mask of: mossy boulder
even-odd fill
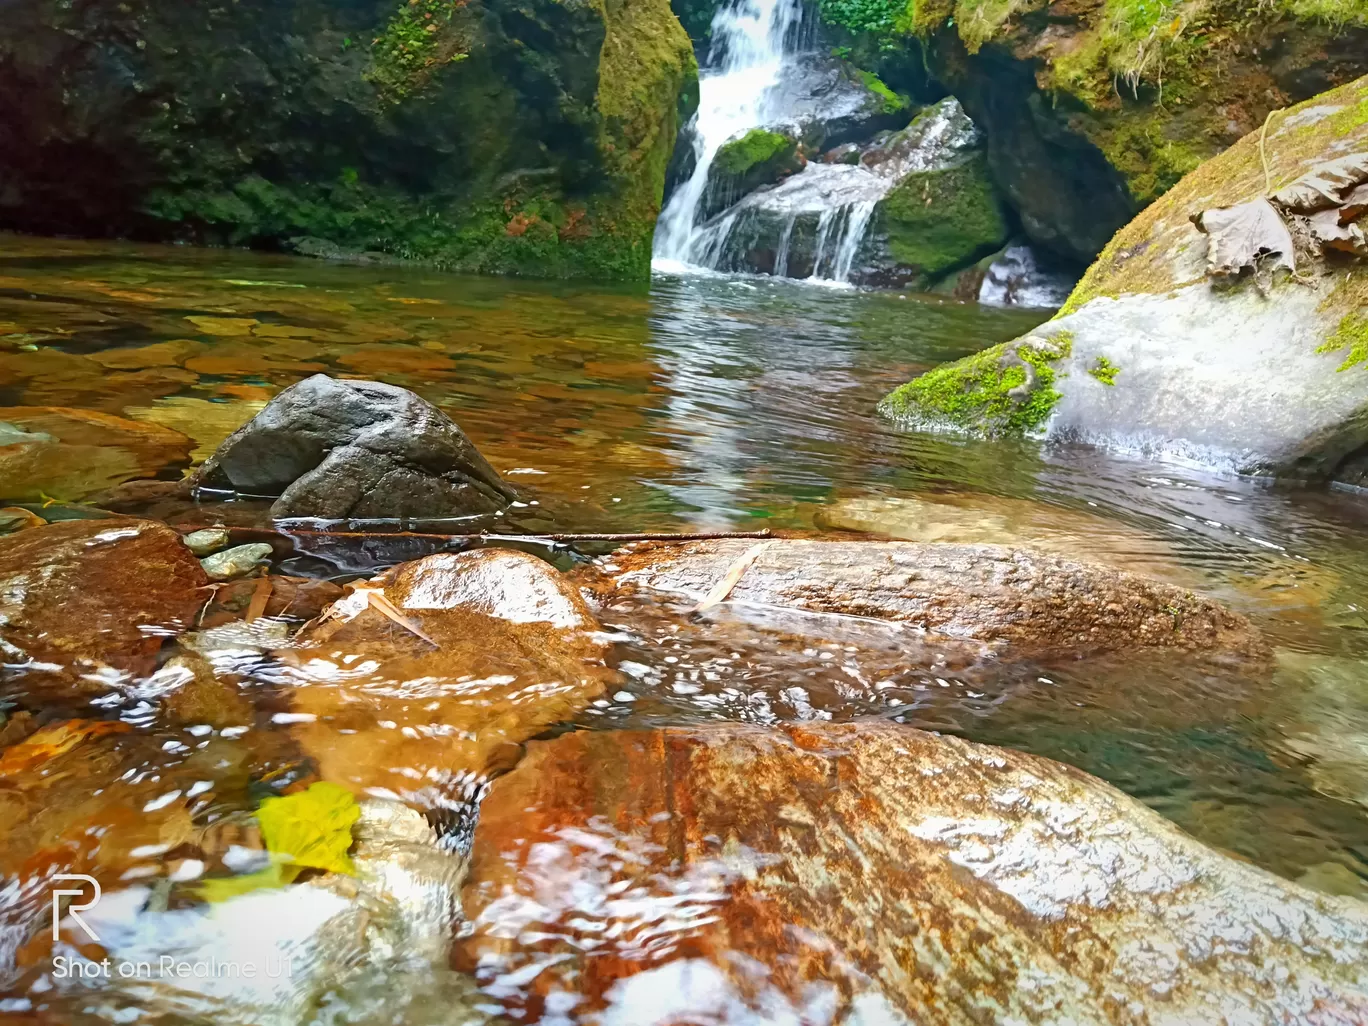
[[[877,39],[876,50],[892,68],[910,56],[959,99],[987,137],[990,168],[1032,240],[1073,261],[1090,261],[1118,228],[1202,163],[1261,125],[1267,114],[1368,73],[1368,4],[1354,0],[1050,0],[822,0],[823,18]]]
[[[710,167],[703,203],[703,217],[709,217],[725,209],[742,197],[760,187],[774,183],[802,168],[806,162],[796,139],[784,133],[762,128],[756,128],[726,143],[718,150]]]
[[[1190,174],[1119,232],[1088,271],[1058,317],[1035,335],[1069,340],[1068,352],[1032,381],[1011,369],[1009,353],[1026,360],[1019,341],[926,374],[885,399],[884,411],[911,424],[990,434],[1027,434],[1082,441],[1244,473],[1312,479],[1343,477],[1368,459],[1368,260],[1345,253],[1312,254],[1298,245],[1296,275],[1280,274],[1265,291],[1250,275],[1231,282],[1207,278],[1207,237],[1192,224],[1193,215],[1258,199],[1293,182],[1324,161],[1368,151],[1368,82],[1368,76],[1272,115],[1267,124]]]
[[[910,173],[877,207],[879,230],[886,234],[888,250],[895,261],[904,268],[915,268],[919,274],[933,279],[965,266],[1001,248],[1010,233],[1001,202],[992,183],[983,153],[976,153],[949,167]]]
[[[238,0],[234,3],[17,0],[7,5],[0,55],[0,228],[279,248],[343,255],[369,253],[467,271],[643,280],[648,274],[651,240],[676,131],[696,102],[696,67],[689,40],[664,0],[595,0],[573,5],[540,0],[517,4],[500,0]]]

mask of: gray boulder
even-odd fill
[[[1285,204],[1277,214],[1263,197],[1368,152],[1368,77],[1292,108],[1190,174],[1116,235],[1068,300],[1059,317],[1030,335],[931,371],[888,395],[881,409],[910,427],[985,435],[1022,435],[1086,443],[1238,473],[1363,483],[1368,458],[1368,260],[1355,251],[1354,208],[1332,209],[1305,218]],[[1347,249],[1316,218],[1332,214]],[[1208,216],[1256,211],[1260,217]]]
[[[874,76],[859,71],[845,62],[820,54],[803,54],[787,62],[766,102],[770,109],[788,112],[766,127],[794,132],[810,150],[819,150],[868,139],[881,130],[898,128],[906,124],[913,111],[906,98],[894,93]]]
[[[300,382],[277,395],[253,420],[229,437],[203,466],[196,481],[199,486],[275,498],[273,517],[366,518],[463,516],[495,512],[517,497],[515,490],[503,481],[454,422],[418,395],[399,387],[370,381],[339,381],[320,374]]]

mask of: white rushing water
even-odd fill
[[[714,238],[699,231],[698,216],[712,162],[724,142],[776,120],[785,112],[771,109],[770,99],[789,53],[785,47],[794,41],[803,13],[802,0],[736,0],[718,10],[712,22],[714,64],[700,75],[700,102],[693,126],[696,163],[689,180],[677,188],[659,217],[653,250],[658,266],[668,270],[681,266],[710,267],[716,256],[711,247]]]

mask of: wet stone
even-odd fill
[[[201,558],[206,557],[227,547],[231,541],[229,531],[219,528],[195,531],[185,535],[183,541],[193,554]]]
[[[269,559],[273,548],[267,543],[251,543],[213,553],[200,561],[204,571],[211,580],[224,581],[246,576],[258,570]]]
[[[773,729],[738,726],[577,733],[530,745],[522,764],[494,784],[483,806],[464,899],[474,932],[458,946],[457,959],[518,1022],[560,1002],[589,1022],[648,1024],[709,1021],[913,1022],[927,1026],[988,1022],[1110,1024],[1121,1022],[1217,1023],[1357,1022],[1368,1013],[1368,905],[1315,893],[1204,847],[1138,803],[1090,776],[1048,760],[881,722]]]
[[[487,776],[516,758],[519,744],[554,724],[572,719],[618,678],[603,664],[607,644],[592,613],[574,588],[551,565],[519,551],[484,549],[458,554],[441,554],[399,567],[354,589],[280,651],[281,683],[290,689],[292,735],[314,760],[322,777],[364,794],[397,797],[424,808],[458,808],[477,794]]]
[[[988,545],[933,543],[721,540],[629,546],[605,558],[599,588],[609,595],[621,588],[643,588],[703,599],[739,571],[739,577],[724,599],[735,608],[766,607],[897,621],[961,643],[973,641],[1022,656],[1082,655],[1130,649],[1171,648],[1266,658],[1265,647],[1244,617],[1181,588],[1108,567],[1079,563],[1043,552]]]
[[[59,694],[50,687],[63,684],[79,691],[105,691],[114,680],[145,675],[152,669],[164,639],[188,629],[207,597],[205,573],[175,531],[165,525],[129,518],[63,521],[0,538],[0,658],[25,696],[42,684],[45,699]]]

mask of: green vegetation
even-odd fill
[[[984,157],[977,156],[951,168],[912,173],[879,205],[881,229],[888,234],[890,252],[902,264],[920,268],[929,276],[935,277],[967,265],[1003,246],[1009,232],[1000,203],[989,177]]]
[[[469,45],[453,23],[457,14],[465,8],[466,0],[406,0],[372,44],[372,69],[368,77],[392,100],[398,100],[421,88],[427,81],[433,68],[463,60],[469,56]]]
[[[839,26],[853,33],[868,33],[883,34],[892,32],[909,9],[909,0],[819,0],[818,5],[822,18],[827,24]]]
[[[1329,353],[1349,350],[1339,370],[1344,371],[1368,362],[1368,315],[1349,314],[1342,319],[1336,330],[1325,343],[1315,350],[1319,353]]]
[[[889,87],[876,75],[870,72],[862,71],[857,71],[858,76],[869,91],[880,97],[882,103],[881,112],[887,114],[894,114],[911,108],[911,100],[906,96],[895,92]]]
[[[1106,386],[1115,386],[1117,376],[1120,372],[1120,367],[1113,363],[1106,356],[1099,356],[1087,373]]]
[[[776,160],[794,159],[797,143],[786,135],[761,128],[751,130],[741,137],[725,143],[716,153],[713,166],[722,174],[737,178],[745,176],[758,167]]]
[[[1071,354],[1073,338],[1069,331],[1058,331],[1042,347],[1027,341],[1005,343],[928,372],[889,394],[880,405],[881,413],[914,426],[933,429],[950,428],[966,433],[991,437],[1022,437],[1042,427],[1062,395],[1054,388],[1057,374],[1054,364]]]

